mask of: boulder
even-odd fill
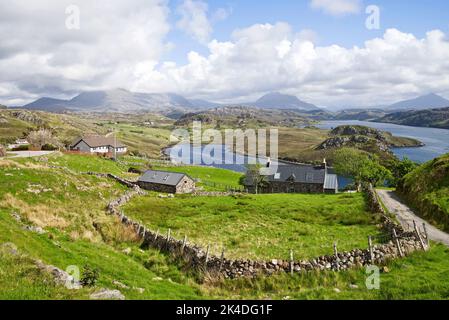
[[[118,290],[102,289],[90,295],[90,299],[95,300],[125,300],[125,296]]]

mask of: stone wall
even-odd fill
[[[133,190],[108,205],[108,213],[118,215],[122,222],[127,225],[133,226],[136,232],[142,238],[143,246],[157,249],[183,261],[186,265],[195,270],[220,278],[253,277],[260,274],[270,275],[275,273],[284,272],[300,273],[315,270],[328,270],[337,271],[363,267],[369,265],[382,265],[391,260],[405,256],[415,251],[424,249],[416,234],[406,232],[391,219],[387,216],[378,200],[377,195],[372,187],[368,187],[366,191],[369,205],[373,213],[380,215],[382,222],[382,229],[387,231],[387,236],[392,239],[384,244],[365,249],[357,249],[347,252],[343,252],[332,255],[322,256],[314,259],[298,261],[278,260],[265,261],[235,260],[226,259],[223,255],[219,257],[211,255],[206,250],[183,240],[175,239],[169,235],[161,235],[132,220],[123,214],[119,208],[133,197],[143,193],[138,186],[133,186]],[[397,238],[392,237],[393,229],[399,234]]]
[[[315,194],[324,193],[323,184],[298,183],[284,182],[269,182],[267,187],[259,187],[257,192],[261,194],[268,193],[272,194],[275,193],[304,193]],[[255,193],[256,191],[254,186],[247,186],[249,193]]]

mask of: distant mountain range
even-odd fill
[[[136,93],[121,89],[115,89],[115,90],[84,92],[69,100],[64,100],[44,97],[22,107],[26,109],[47,111],[54,112],[71,111],[80,112],[118,112],[122,113],[141,112],[170,112],[182,110],[187,112],[194,110],[211,109],[226,106],[226,105],[203,100],[194,99],[190,100],[176,94],[162,94]],[[282,93],[271,93],[264,96],[255,102],[242,104],[242,106],[270,109],[309,111],[316,111],[320,109],[314,105],[300,100],[295,96],[280,94]]]
[[[189,108],[193,107],[190,101],[181,96],[174,94],[157,94],[135,93],[122,89],[114,89],[116,90],[84,92],[70,100],[64,100],[49,98],[42,98],[22,107],[26,109],[49,111],[67,111],[90,112],[118,112],[123,113],[149,111],[164,111],[168,109],[176,109]]]
[[[297,97],[276,92],[266,94],[255,102],[243,103],[235,105],[223,104],[197,99],[188,99],[180,95],[170,93],[164,94],[138,93],[128,91],[124,89],[117,89],[113,90],[84,92],[69,100],[64,100],[44,97],[22,107],[26,109],[59,112],[69,111],[76,112],[100,112],[123,113],[153,112],[157,113],[170,114],[177,118],[185,114],[229,106],[236,107],[245,107],[276,110],[288,110],[302,113],[304,117],[316,120],[375,120],[382,119],[389,120],[388,115],[399,112],[392,121],[399,122],[398,118],[404,116],[410,116],[402,112],[411,110],[418,111],[449,107],[449,100],[435,94],[430,94],[413,99],[398,102],[387,107],[371,108],[345,109],[335,112],[322,109],[312,104],[302,101]],[[440,113],[437,117],[442,117]]]
[[[414,99],[406,100],[398,102],[386,108],[388,110],[419,110],[439,108],[449,107],[449,100],[446,99],[438,95],[432,93],[427,95],[421,96]]]

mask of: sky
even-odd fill
[[[433,92],[449,98],[449,2],[445,0],[422,1],[418,0],[290,0],[267,1],[245,0],[127,0],[32,0],[0,1],[0,103],[12,106],[22,105],[41,97],[70,98],[83,91],[123,88],[138,92],[172,92],[188,97],[226,103],[249,102],[269,92],[279,92],[295,95],[305,101],[324,107],[365,106],[385,105]]]

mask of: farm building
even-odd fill
[[[91,136],[92,137],[80,138],[76,139],[69,148],[74,151],[79,151],[85,153],[114,153],[115,148],[117,153],[123,154],[127,152],[127,146],[117,140],[113,137]]]
[[[317,166],[302,164],[279,163],[277,173],[271,176],[267,176],[263,182],[258,185],[257,192],[260,193],[326,193],[333,194],[338,193],[338,177],[332,168],[327,166],[326,160],[322,165]],[[254,193],[256,192],[256,188],[253,177],[247,176],[245,180],[245,186],[249,192]]]
[[[187,175],[182,173],[176,173],[170,172],[149,170],[139,179],[137,183],[141,188],[146,190],[153,191],[176,194],[181,194],[192,193],[195,189],[195,184],[194,180]]]

